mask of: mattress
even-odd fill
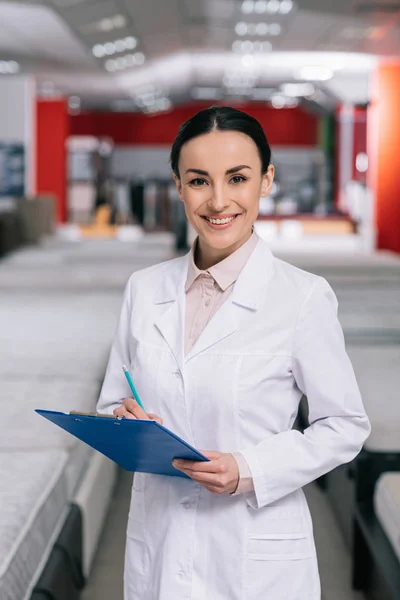
[[[364,446],[365,449],[371,452],[400,452],[400,414],[398,400],[398,391],[400,387],[400,346],[348,346],[347,351],[352,362],[366,411],[371,423],[372,431]],[[308,407],[306,402],[301,402],[300,411],[304,420],[308,423]]]
[[[73,409],[89,412],[95,408],[99,391],[99,387],[97,383],[86,381],[69,382],[64,380],[34,381],[25,380],[17,381],[2,381],[0,389],[0,408],[2,417],[0,424],[0,452],[42,451],[65,450],[69,455],[69,460],[65,468],[65,475],[68,497],[72,496],[90,459],[92,452],[91,448],[71,435],[56,426],[34,412],[34,408],[39,408],[68,412]]]
[[[52,545],[68,508],[67,484],[64,474],[69,455],[64,451],[60,450],[50,452],[46,451],[18,452],[12,453],[0,452],[0,586],[0,600],[22,600],[40,564]]]
[[[400,473],[395,473],[386,473],[380,476],[376,485],[374,495],[374,505],[375,513],[393,548],[400,562]]]

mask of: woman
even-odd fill
[[[311,518],[301,487],[356,456],[371,431],[337,318],[337,300],[326,280],[277,259],[253,230],[260,198],[269,194],[274,178],[270,149],[260,124],[247,114],[229,107],[212,107],[198,113],[181,127],[171,151],[171,163],[177,188],[188,219],[199,235],[188,255],[133,273],[126,287],[120,320],[97,410],[127,417],[163,419],[164,425],[209,456],[210,462],[174,461],[174,466],[188,475],[189,479],[135,473],[127,533],[125,568],[125,600],[319,600],[320,586]],[[310,425],[303,434],[292,429],[303,392],[308,397]],[[131,398],[120,365],[128,364],[148,415]]]

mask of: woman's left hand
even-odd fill
[[[187,475],[192,479],[205,487],[210,491],[217,494],[226,494],[235,492],[237,488],[239,480],[239,470],[237,462],[233,454],[207,451],[201,451],[210,461],[208,462],[177,459],[172,462],[173,466]]]

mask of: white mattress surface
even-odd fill
[[[347,350],[353,365],[360,389],[366,411],[371,422],[372,432],[365,445],[366,450],[377,452],[400,452],[400,419],[399,400],[400,378],[400,346],[372,346],[358,347],[348,346]]]
[[[376,486],[374,496],[374,505],[375,513],[380,522],[385,533],[390,541],[395,553],[400,561],[400,473],[385,473],[379,479]]]
[[[20,452],[10,453],[0,452],[0,582],[0,600],[22,600],[34,574],[47,548],[55,528],[67,506],[68,501],[66,480],[63,474],[68,457],[66,452],[60,450],[49,452]]]

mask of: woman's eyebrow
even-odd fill
[[[252,168],[246,165],[240,165],[235,167],[234,167],[227,170],[225,174],[227,175],[232,174],[241,170],[245,168],[250,169]],[[209,172],[202,170],[193,168],[189,168],[191,169],[186,170],[185,174],[192,172],[201,175],[209,176]]]

